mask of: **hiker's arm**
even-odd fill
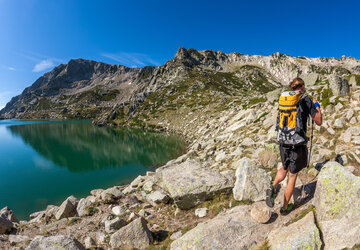
[[[321,112],[320,107],[316,107],[317,112],[312,116],[312,118],[317,125],[320,126],[322,125],[322,116]],[[316,103],[318,103],[314,98],[313,101],[314,105]]]

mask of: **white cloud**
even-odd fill
[[[54,67],[54,64],[52,60],[46,59],[48,60],[43,60],[36,64],[33,69],[32,71],[35,72],[40,72],[50,68]]]
[[[102,56],[108,58],[128,67],[142,67],[148,65],[158,66],[161,64],[160,63],[152,59],[147,55],[139,53],[133,53],[122,52],[114,54],[108,53],[103,53]]]
[[[16,69],[13,67],[8,67],[8,70],[13,71]]]

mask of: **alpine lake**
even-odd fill
[[[80,199],[89,195],[90,190],[101,188],[105,189],[117,185],[123,185],[128,184],[139,175],[143,175],[148,171],[154,171],[156,167],[184,153],[186,145],[182,138],[164,133],[151,132],[139,130],[120,128],[99,127],[92,125],[90,121],[32,120],[0,120],[0,209],[6,206],[13,210],[19,220],[29,220],[29,213],[44,210],[48,204],[59,205],[69,196],[73,195]]]

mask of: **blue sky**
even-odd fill
[[[196,1],[116,0],[0,0],[0,109],[14,96],[21,93],[24,88],[31,85],[35,80],[58,64],[66,63],[73,58],[82,58],[105,62],[111,64],[120,64],[132,67],[141,67],[147,65],[161,65],[172,58],[180,46],[200,50],[209,49],[248,54],[268,55],[278,51],[292,56],[325,57],[340,57],[344,55],[360,58],[360,19],[358,14],[360,5],[357,1],[299,1],[295,0],[279,1],[227,1]]]

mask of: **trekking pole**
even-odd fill
[[[314,128],[314,120],[312,120],[312,128],[310,142],[309,152],[308,156],[307,167],[305,179],[305,186],[303,183],[301,194],[301,199],[303,199],[307,198],[306,196],[306,192],[305,194],[304,189],[307,184],[307,177],[310,164],[311,154],[312,148],[312,144]]]

